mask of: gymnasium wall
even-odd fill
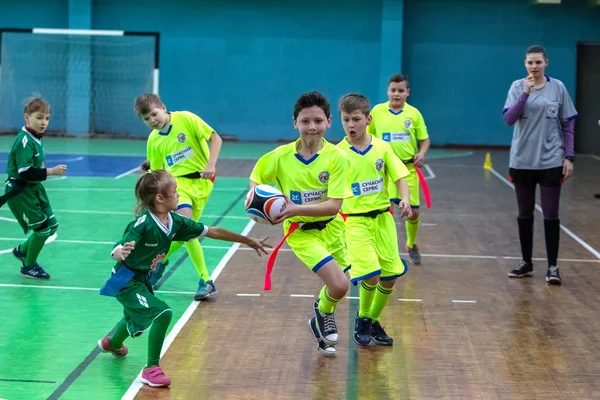
[[[333,124],[328,137],[337,140],[343,136],[335,105],[340,96],[349,92],[363,92],[373,103],[386,100],[385,83],[390,74],[402,70],[411,78],[412,92],[409,102],[419,108],[425,117],[434,145],[453,144],[484,144],[505,145],[510,143],[511,130],[503,125],[501,113],[509,83],[523,75],[523,53],[528,45],[538,43],[547,47],[550,58],[549,74],[563,80],[574,97],[575,79],[575,45],[578,40],[600,41],[600,7],[589,7],[586,0],[563,0],[564,5],[532,5],[529,0],[328,0],[283,1],[271,0],[187,0],[126,2],[121,0],[89,0],[87,10],[79,5],[77,12],[89,13],[89,28],[134,31],[157,31],[161,33],[160,66],[160,94],[170,110],[186,109],[198,113],[220,133],[236,135],[242,140],[266,140],[291,139],[297,136],[291,124],[293,103],[299,94],[313,89],[323,92],[332,102]],[[33,27],[74,28],[74,0],[0,1],[0,27]],[[104,131],[130,131],[142,136],[146,131],[140,120],[125,118],[131,112],[131,104],[119,105],[123,118],[100,118]],[[18,129],[24,123],[18,110],[3,121]],[[115,114],[90,104],[92,122],[98,120],[98,114]],[[52,99],[70,109],[83,102]],[[68,119],[52,121],[55,129],[67,128]],[[41,68],[37,64],[22,68]]]
[[[524,53],[529,45],[540,44],[546,48],[550,62],[546,73],[563,81],[575,102],[576,62],[576,41],[600,41],[600,7],[590,7],[588,0],[563,0],[563,5],[534,5],[528,0],[449,1],[439,0],[405,0],[404,53],[404,69],[411,77],[413,90],[409,100],[423,112],[434,144],[509,145],[513,129],[504,125],[501,115],[508,90],[512,81],[525,76]]]

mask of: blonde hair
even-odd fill
[[[157,170],[144,173],[138,180],[135,187],[135,196],[137,202],[135,212],[136,216],[146,210],[156,212],[156,208],[155,199],[157,194],[167,195],[168,185],[173,178],[170,173],[164,170]]]
[[[356,110],[360,111],[366,116],[368,116],[370,112],[370,103],[366,96],[360,94],[356,94],[348,94],[342,97],[339,103],[339,113],[344,112],[350,114]]]
[[[24,113],[30,115],[36,112],[38,112],[46,114],[50,114],[51,109],[49,104],[44,100],[40,94],[35,94],[30,97],[24,100],[25,105],[24,108]]]

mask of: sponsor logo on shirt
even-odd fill
[[[408,132],[384,132],[382,135],[382,140],[386,141],[387,142],[408,142],[410,139],[410,133]]]
[[[143,223],[146,219],[146,215],[142,215],[142,216],[138,218],[134,226],[134,228],[138,226]]]
[[[166,254],[164,253],[158,255],[154,258],[150,267],[151,270],[155,270],[158,263],[162,261],[166,256]]]
[[[372,180],[360,182],[352,183],[351,187],[352,189],[353,196],[358,196],[376,193],[383,191],[384,185],[384,180],[381,176],[380,178]]]
[[[171,167],[179,163],[188,159],[194,155],[194,152],[190,145],[187,147],[178,151],[166,156],[166,159],[167,165]]]
[[[177,135],[177,139],[180,143],[184,143],[186,139],[186,135],[184,133],[180,133]]]
[[[377,171],[382,171],[384,167],[384,160],[382,159],[377,159],[375,163],[375,167]]]
[[[318,177],[319,181],[323,184],[327,184],[329,179],[330,174],[329,173],[328,171],[323,171],[319,173]]]
[[[145,246],[150,247],[154,247],[158,246],[158,243],[145,243]]]
[[[295,204],[300,205],[313,204],[317,204],[327,200],[327,189],[313,189],[306,191],[290,191],[290,200]]]

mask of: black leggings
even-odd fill
[[[540,185],[540,190],[542,210],[544,217],[544,232],[546,248],[546,253],[549,267],[557,265],[560,236],[559,206],[561,185],[551,186]],[[518,218],[519,236],[523,261],[532,264],[533,242],[533,231],[534,219],[533,215],[535,207],[535,197],[536,185],[515,185],[518,207]]]
[[[545,220],[559,220],[559,205],[560,201],[561,185],[553,186],[546,186],[540,185],[540,194],[542,210]],[[519,218],[524,219],[532,218],[534,213],[535,205],[535,201],[536,185],[531,185],[523,186],[519,185],[515,185],[515,189],[518,207],[518,214]]]

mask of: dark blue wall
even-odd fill
[[[390,74],[402,70],[410,76],[412,87],[410,102],[421,110],[429,127],[433,144],[510,144],[510,130],[502,124],[501,112],[510,82],[524,75],[523,58],[528,45],[538,43],[547,47],[550,58],[549,74],[563,80],[574,98],[576,41],[581,40],[600,41],[600,7],[591,7],[586,0],[563,0],[564,5],[534,5],[528,0],[451,1],[447,0],[308,0],[300,2],[265,0],[187,0],[128,2],[120,0],[91,0],[91,28],[161,32],[160,93],[169,109],[195,111],[221,133],[237,135],[241,140],[270,140],[295,138],[296,134],[291,125],[292,107],[297,96],[306,91],[319,90],[331,99],[334,122],[329,137],[338,140],[343,134],[336,111],[337,100],[345,93],[358,91],[368,96],[373,103],[386,100],[385,84]],[[102,71],[103,84],[96,89],[102,92],[91,104],[90,124],[106,130],[144,135],[146,131],[141,122],[131,117],[133,99],[140,85],[150,82],[140,61],[147,65],[148,44],[141,41],[134,60],[103,63],[97,59],[87,67],[93,80],[95,71]],[[0,27],[70,27],[69,1],[21,1],[0,1]],[[117,77],[129,68],[136,71],[138,82],[119,85]],[[15,109],[0,125],[22,125],[21,111]],[[45,93],[60,110],[63,95]],[[8,91],[3,80],[0,84],[0,102]],[[57,116],[54,127],[67,124]],[[72,71],[68,85],[75,86]],[[39,91],[44,90],[44,83],[38,81]]]
[[[431,133],[434,143],[479,144],[508,145],[513,131],[504,126],[501,115],[508,90],[512,81],[525,76],[524,55],[528,46],[538,43],[546,47],[550,62],[546,73],[563,81],[575,101],[576,41],[600,41],[600,7],[590,7],[585,0],[563,0],[564,5],[533,5],[530,1],[515,0],[481,1],[407,0],[405,4],[404,68],[411,77],[413,89],[410,99],[423,113]]]

